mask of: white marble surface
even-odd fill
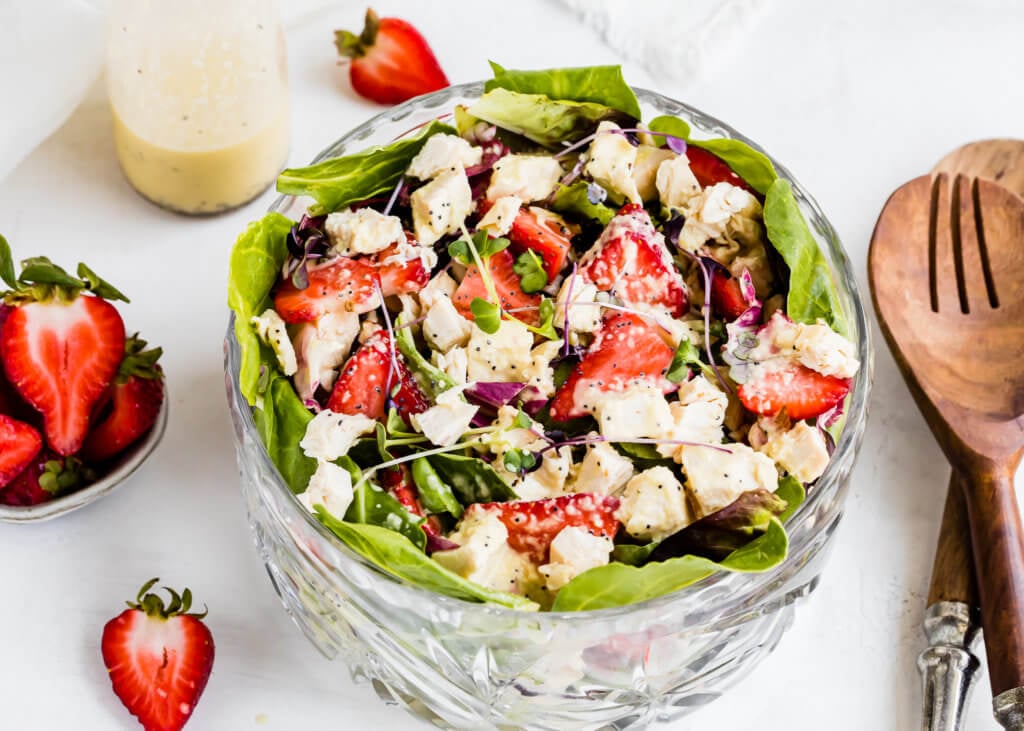
[[[216,729],[419,728],[401,711],[383,706],[367,689],[351,685],[344,667],[321,659],[282,612],[253,549],[240,499],[222,383],[221,340],[226,316],[224,286],[229,248],[237,231],[269,204],[271,193],[243,209],[215,219],[189,220],[156,209],[132,193],[117,169],[104,100],[99,88],[70,121],[5,180],[0,197],[0,228],[21,256],[46,253],[69,266],[81,258],[134,297],[127,324],[165,347],[172,417],[164,444],[127,488],[76,514],[39,526],[0,526],[0,727],[11,729],[137,729],[111,692],[98,651],[101,626],[151,575],[191,589],[208,606],[218,652],[214,673],[189,728]],[[845,240],[864,285],[866,247],[875,218],[889,192],[961,142],[995,136],[1023,136],[1024,97],[1019,93],[1024,6],[1015,0],[827,3],[793,0],[779,2],[732,61],[708,72],[700,84],[666,83],[627,65],[629,80],[676,95],[728,121],[778,155],[815,194]],[[775,653],[724,698],[671,729],[834,731],[910,729],[918,724],[920,697],[915,659],[922,646],[920,623],[947,471],[879,338],[871,421],[831,563],[816,594],[798,610],[796,624]],[[381,0],[376,9],[409,18],[431,39],[453,82],[483,77],[489,56],[515,67],[616,62],[616,56],[551,0],[520,0],[515,3]],[[302,163],[340,133],[374,113],[374,107],[353,97],[333,59],[330,29],[358,26],[363,6],[349,2],[289,28],[294,118],[293,163]],[[980,678],[967,721],[967,731],[992,729],[986,677]]]

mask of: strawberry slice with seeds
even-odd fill
[[[129,608],[107,623],[103,630],[101,644],[102,655],[116,695],[147,731],[180,731],[191,716],[205,688],[213,666],[215,649],[212,635],[202,620],[206,615],[190,613],[192,598],[188,588],[180,594],[168,589],[171,601],[165,606],[159,595],[147,593],[159,579],[153,579],[142,587],[134,603],[129,602]]]
[[[412,293],[422,290],[430,280],[430,270],[424,266],[420,258],[402,261],[398,258],[399,246],[395,244],[374,256],[379,265],[378,274],[380,278],[382,294],[388,296]]]
[[[609,223],[594,246],[581,260],[580,274],[584,280],[593,283],[599,290],[612,292],[628,303],[662,305],[675,317],[681,316],[687,309],[688,299],[685,285],[673,262],[662,235],[655,229],[648,213],[639,204],[628,204]]]
[[[713,310],[728,321],[733,321],[745,312],[749,306],[743,296],[739,280],[731,276],[726,272],[716,267],[712,276],[711,302]]]
[[[539,564],[547,562],[551,543],[561,530],[567,527],[584,528],[594,535],[614,539],[620,525],[615,513],[620,503],[619,498],[589,493],[574,493],[553,498],[531,501],[521,501],[498,503],[474,503],[466,509],[466,517],[477,511],[493,512],[508,529],[508,543],[515,550],[528,554],[533,561]]]
[[[283,281],[274,296],[274,308],[286,323],[314,322],[325,314],[349,312],[364,313],[379,305],[376,295],[376,283],[377,269],[369,259],[361,257],[340,257],[326,265],[308,271],[308,286],[303,289],[296,288],[291,281]]]
[[[399,354],[395,353],[395,363],[393,363],[389,336],[385,330],[381,329],[355,352],[344,365],[335,383],[327,405],[328,409],[337,413],[350,414],[362,414],[381,421],[386,415],[388,397],[387,388],[389,381],[394,394],[391,399],[399,414],[408,425],[411,414],[421,413],[429,407],[429,403]],[[397,372],[392,371],[397,363]]]
[[[514,256],[507,248],[491,256],[486,263],[494,283],[503,310],[510,313],[517,319],[531,325],[536,325],[539,321],[540,294],[528,294],[523,292],[519,275],[514,270]],[[488,300],[489,294],[478,267],[474,264],[469,266],[452,299],[454,306],[466,319],[473,320],[474,316],[470,307],[473,300],[477,298]]]
[[[115,456],[137,441],[151,429],[157,418],[164,398],[163,373],[157,362],[162,353],[160,348],[146,350],[146,341],[140,339],[136,334],[127,341],[125,355],[116,378],[97,411],[100,417],[94,424],[82,447],[81,456],[91,462],[102,462]]]
[[[744,407],[751,412],[765,416],[774,416],[785,410],[790,419],[795,421],[817,417],[843,401],[850,389],[851,380],[821,374],[800,364],[792,363],[781,369],[764,371],[738,387],[737,394]]]
[[[0,414],[0,489],[5,487],[29,466],[43,448],[42,438],[37,430],[30,425],[7,416]]]
[[[726,182],[746,190],[756,196],[760,196],[746,181],[732,170],[725,162],[709,151],[691,145],[687,147],[686,153],[690,168],[702,188],[711,186],[720,182]]]
[[[631,384],[642,382],[652,383],[667,393],[674,387],[665,376],[674,356],[674,349],[666,342],[659,327],[645,318],[631,313],[613,312],[602,321],[593,343],[556,393],[550,404],[550,417],[556,421],[564,421],[591,413],[586,397],[595,389],[601,392],[623,390]]]
[[[518,255],[529,249],[536,252],[542,259],[549,283],[554,281],[564,266],[571,247],[571,238],[576,233],[571,226],[558,215],[536,206],[520,210],[508,234],[511,252]]]
[[[335,32],[335,45],[340,55],[352,59],[349,70],[351,83],[355,91],[365,98],[383,104],[396,104],[416,96],[447,87],[449,83],[434,54],[425,39],[410,23],[397,18],[379,18],[373,10],[367,10],[364,30],[358,36],[348,31],[340,30]]]

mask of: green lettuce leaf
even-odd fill
[[[442,480],[440,476],[426,458],[421,457],[412,461],[411,468],[412,477],[419,493],[420,501],[426,511],[432,514],[449,513],[457,519],[462,515],[464,510],[462,505],[455,497],[451,487]]]
[[[276,368],[276,359],[271,350],[262,344],[249,320],[260,314],[270,305],[269,294],[278,277],[287,254],[286,237],[295,222],[280,214],[272,211],[256,222],[251,222],[237,239],[230,258],[228,285],[228,304],[235,314],[234,330],[240,347],[240,391],[251,405],[257,404],[259,396],[260,365]]]
[[[796,511],[803,503],[806,498],[806,491],[803,485],[795,478],[788,474],[780,479],[775,495],[786,501],[786,508],[778,517],[781,522],[785,523]]]
[[[535,610],[539,607],[535,603],[523,597],[491,590],[467,580],[448,570],[427,556],[402,534],[374,525],[349,523],[336,519],[320,506],[316,506],[316,517],[352,550],[385,571],[418,587],[456,598],[472,601],[490,603],[521,610]]]
[[[351,203],[390,193],[394,188],[412,160],[429,137],[438,133],[455,134],[455,129],[433,120],[421,133],[413,137],[398,140],[385,146],[378,146],[353,154],[326,160],[307,167],[286,169],[277,178],[277,189],[280,193],[297,196],[306,195],[316,200],[320,207],[312,213],[335,211]]]
[[[483,502],[500,502],[517,499],[516,493],[489,465],[479,458],[462,456],[453,454],[437,454],[427,458],[440,477],[449,485],[463,504]]]
[[[638,100],[630,87],[625,81],[620,66],[600,66],[538,70],[516,70],[506,69],[492,61],[490,64],[495,77],[485,83],[485,92],[500,88],[516,92],[531,94],[542,94],[551,99],[591,103],[606,106],[624,113],[634,120],[642,119]]]
[[[588,185],[586,181],[580,180],[568,186],[560,186],[557,191],[551,204],[552,210],[565,214],[574,214],[597,221],[604,227],[616,214],[615,210],[601,203],[597,204],[591,203],[588,197]]]
[[[253,409],[254,422],[271,459],[292,491],[297,494],[305,491],[310,478],[317,468],[316,460],[306,456],[299,445],[305,434],[306,428],[313,416],[302,403],[289,380],[275,371],[263,396],[262,405]]]
[[[614,109],[598,104],[565,100],[554,100],[543,94],[531,94],[496,88],[485,93],[467,110],[470,115],[526,138],[546,147],[557,147],[561,142],[578,140],[593,132],[601,121],[608,120],[630,124],[623,114]]]
[[[676,117],[668,116],[660,116],[651,120],[648,127],[653,131],[671,134],[686,140],[688,144],[708,151],[720,158],[737,174],[760,193],[765,194],[778,177],[773,165],[767,156],[739,140],[725,138],[701,140],[690,139],[691,130],[688,123]]]
[[[719,562],[701,557],[689,555],[637,567],[619,563],[614,563],[588,570],[575,578],[559,591],[551,611],[572,611],[593,610],[621,606],[665,595],[689,586],[720,570],[749,573],[766,571],[776,566],[784,560],[788,551],[788,538],[784,528],[777,518],[772,518],[765,533]]]
[[[835,286],[831,270],[804,218],[788,181],[779,179],[768,189],[764,204],[764,221],[769,241],[786,263],[790,271],[790,277],[786,313],[794,321],[811,324],[821,318],[840,334],[846,335],[848,331],[844,314]]]
[[[367,481],[361,481],[356,488],[353,501],[344,517],[345,522],[378,526],[398,533],[404,536],[422,552],[426,548],[426,535],[421,527],[425,519],[412,514],[392,495]]]

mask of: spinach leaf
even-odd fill
[[[782,525],[776,518],[772,518],[765,533],[731,554],[719,563],[703,557],[689,555],[636,567],[616,562],[586,571],[575,578],[560,591],[552,607],[552,611],[571,611],[592,610],[620,606],[665,595],[689,586],[720,570],[739,572],[762,572],[775,567],[784,560],[788,552],[788,538]]]
[[[622,454],[637,460],[654,461],[665,461],[666,459],[657,450],[656,446],[652,444],[623,442],[614,442],[613,447]]]
[[[271,459],[292,491],[297,494],[305,491],[310,478],[317,468],[316,460],[306,456],[299,445],[313,416],[302,403],[289,380],[276,372],[272,377],[263,398],[262,405],[254,409],[253,414],[256,427]]]
[[[653,131],[666,133],[686,140],[688,145],[703,149],[715,155],[723,161],[738,175],[761,194],[765,194],[778,177],[773,165],[767,156],[739,140],[724,138],[702,140],[690,138],[690,128],[688,123],[676,117],[668,116],[660,116],[652,119],[648,126]]]
[[[278,277],[287,254],[286,237],[295,222],[280,214],[272,211],[256,222],[251,222],[237,239],[230,258],[228,286],[228,304],[235,314],[234,330],[240,347],[240,390],[250,405],[256,404],[259,397],[260,364],[276,368],[276,359],[270,351],[263,346],[250,322],[251,318],[261,314],[270,305],[269,294]]]
[[[417,136],[396,141],[385,146],[378,146],[353,154],[326,160],[307,167],[286,169],[277,178],[277,190],[281,193],[297,196],[304,195],[314,198],[320,206],[318,210],[311,209],[311,214],[335,211],[351,203],[390,193],[394,188],[412,160],[429,137],[438,133],[456,134],[455,128],[433,121]]]
[[[517,499],[515,492],[489,465],[479,458],[448,454],[437,454],[426,458],[444,481],[448,483],[463,504],[482,502],[500,502]]]
[[[316,506],[316,518],[351,549],[384,571],[421,588],[456,598],[471,601],[490,603],[521,610],[537,610],[537,604],[523,597],[491,590],[462,578],[434,561],[402,534],[374,525],[356,524],[338,520],[320,506]]]
[[[451,487],[443,481],[437,472],[426,458],[421,457],[412,461],[411,470],[413,480],[418,490],[421,503],[426,511],[432,514],[449,513],[456,518],[462,517],[463,507],[455,497]]]
[[[787,505],[785,509],[778,517],[781,522],[785,523],[797,510],[806,498],[806,491],[803,485],[795,478],[789,475],[787,475],[780,479],[779,485],[774,494],[786,501]]]
[[[592,203],[588,196],[588,182],[580,180],[568,186],[558,187],[551,205],[552,210],[565,214],[575,214],[599,222],[602,226],[607,225],[615,215],[615,210],[601,203]]]
[[[496,88],[485,93],[468,109],[468,113],[500,128],[522,136],[548,148],[558,147],[562,142],[578,140],[594,132],[601,121],[608,120],[630,124],[620,112],[600,104],[552,99],[543,94],[520,93],[502,88]]]
[[[767,191],[764,206],[764,221],[769,241],[784,260],[790,271],[790,277],[786,313],[794,321],[813,324],[820,318],[825,320],[834,330],[844,335],[848,332],[844,315],[835,286],[831,270],[804,218],[788,181],[779,178]]]
[[[645,545],[625,544],[616,545],[613,550],[611,556],[611,560],[630,565],[631,566],[642,566],[648,561],[651,554],[659,545],[656,541]]]
[[[518,92],[545,95],[552,99],[595,103],[619,110],[635,120],[641,120],[641,111],[636,96],[624,79],[620,66],[599,66],[526,71],[506,69],[492,61],[490,65],[495,78],[485,83],[485,92],[500,88]]]
[[[394,496],[363,479],[356,488],[353,501],[344,517],[347,522],[378,526],[402,534],[414,544],[421,551],[425,550],[426,542],[426,535],[421,526],[425,519],[412,515]]]
[[[457,384],[443,371],[428,361],[419,351],[416,346],[411,328],[405,326],[404,318],[401,314],[396,321],[395,336],[396,346],[406,360],[406,365],[430,385],[428,389],[434,397]]]

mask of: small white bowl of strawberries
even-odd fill
[[[82,263],[74,276],[44,257],[25,259],[17,276],[8,241],[0,237],[0,487],[0,522],[31,522],[53,518],[86,505],[122,484],[144,461],[160,441],[166,424],[167,412],[163,374],[158,362],[162,350],[148,347],[137,335],[127,335],[122,317],[111,302],[129,300]]]

